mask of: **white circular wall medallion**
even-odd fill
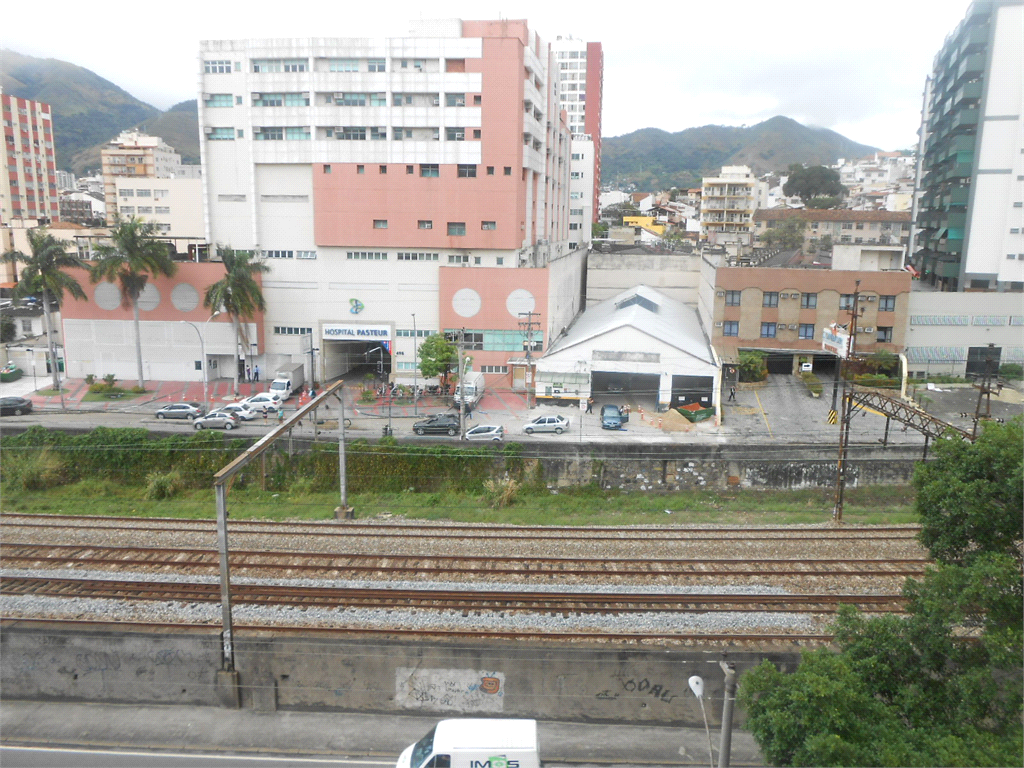
[[[531,292],[525,289],[516,289],[509,294],[506,300],[506,306],[508,313],[514,317],[518,318],[520,314],[534,311],[536,304],[535,298]]]
[[[186,313],[195,310],[199,305],[199,293],[192,285],[185,283],[180,283],[173,288],[171,294],[171,300],[174,307],[180,312]]]
[[[480,295],[474,289],[468,288],[463,288],[456,292],[452,298],[452,308],[459,316],[468,318],[474,316],[480,311],[482,303]]]
[[[140,311],[151,311],[157,308],[161,301],[161,295],[158,289],[150,283],[147,282],[138,299],[138,306]]]
[[[94,295],[95,302],[102,310],[111,311],[118,309],[121,303],[121,294],[117,284],[108,282],[101,282],[96,288]]]

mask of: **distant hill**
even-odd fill
[[[0,52],[3,64],[0,82],[5,94],[45,102],[52,107],[57,167],[64,170],[82,170],[73,168],[73,157],[84,149],[110,140],[122,130],[133,127],[160,114],[159,110],[135,98],[111,82],[82,67],[55,59],[40,59],[5,49]]]
[[[758,174],[785,170],[791,163],[830,164],[842,157],[860,157],[874,153],[877,148],[857,143],[831,130],[807,127],[787,117],[777,116],[751,127],[708,125],[671,133],[654,128],[643,129],[622,136],[603,138],[602,143],[602,181],[608,183],[635,183],[642,189],[697,186],[701,177],[718,172],[723,165],[748,165]]]
[[[139,124],[140,130],[147,134],[160,137],[180,154],[185,164],[200,164],[200,157],[197,100],[190,100],[175,105],[168,110]],[[104,144],[114,137],[116,133],[96,144],[81,150],[71,159],[71,167],[77,173],[100,166],[100,152]]]

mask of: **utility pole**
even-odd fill
[[[845,360],[851,359],[855,351],[855,343],[857,328],[857,321],[861,313],[859,305],[859,290],[860,280],[856,280],[852,306],[850,310],[850,320],[846,359],[840,361],[840,376],[843,385],[842,406],[839,421],[840,429],[835,502],[833,518],[837,524],[841,524],[842,518],[844,499],[845,480],[847,465],[850,424],[854,411],[848,389],[848,382],[844,374]]]
[[[719,664],[725,675],[724,696],[718,764],[718,768],[728,768],[730,763],[733,710],[737,688],[736,669],[735,664],[722,659]]]
[[[464,349],[463,349],[465,333],[465,328],[458,330],[456,343],[458,356],[458,378],[455,391],[459,401],[459,423],[460,441],[465,439],[465,397],[466,393],[464,385]]]
[[[993,353],[995,344],[989,342],[985,360],[985,373],[981,386],[975,385],[979,390],[974,419],[972,434],[973,440],[977,437],[979,421],[983,419],[987,420],[991,418],[991,395],[992,391],[991,382],[992,371],[994,360]],[[983,398],[985,401],[985,414],[981,413]]]
[[[522,312],[517,315],[521,318],[527,319],[518,323],[519,327],[524,330],[526,338],[524,342],[526,363],[527,391],[527,406],[531,407],[531,398],[530,393],[533,382],[532,359],[532,352],[534,344],[533,339],[534,326],[539,326],[539,322],[534,322],[534,317],[539,317],[539,313],[530,312]]]
[[[416,315],[412,312],[413,329],[414,367],[413,371],[414,379],[413,395],[414,415],[418,415],[418,339],[416,325]]]

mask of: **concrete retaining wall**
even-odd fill
[[[763,445],[680,446],[676,445],[570,445],[546,446],[542,444],[535,449],[540,455],[548,485],[562,487],[595,482],[605,488],[644,492],[734,487],[772,489],[834,488],[836,481],[837,450],[835,446]],[[914,467],[921,455],[920,447],[851,446],[847,475],[848,488],[866,485],[902,485],[911,483]]]
[[[704,677],[708,720],[719,722],[724,679],[717,650],[571,649],[523,645],[457,645],[344,640],[314,635],[269,636],[241,630],[236,639],[236,667],[239,673],[242,707],[259,711],[302,710],[528,717],[564,721],[703,725],[700,706],[686,684],[691,674]],[[59,625],[7,624],[0,632],[3,697],[137,703],[218,705],[215,680],[220,664],[219,639],[216,634],[123,633],[114,631],[61,629]],[[729,653],[740,674],[767,658],[789,672],[799,663],[796,652]]]

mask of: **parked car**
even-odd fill
[[[618,405],[611,404],[604,404],[601,410],[601,425],[603,429],[620,430],[624,423],[628,421],[628,415],[623,414]]]
[[[233,414],[222,410],[216,410],[202,417],[195,419],[194,426],[195,430],[200,430],[214,428],[221,428],[227,430],[231,430],[238,426],[239,422],[237,417]]]
[[[257,414],[250,406],[243,402],[226,404],[217,410],[234,414],[240,421],[247,421],[255,419]]]
[[[417,422],[413,425],[413,430],[417,435],[432,434],[447,434],[450,436],[454,436],[459,433],[460,429],[459,419],[457,415],[446,413],[433,416],[425,420]]]
[[[265,413],[269,411],[276,411],[282,407],[282,401],[275,393],[265,392],[251,396],[241,402],[253,410],[261,413]]]
[[[500,425],[481,425],[472,428],[466,432],[466,440],[481,440],[502,441],[504,436],[504,427]]]
[[[200,403],[194,402],[181,402],[179,403],[171,403],[159,409],[156,413],[156,419],[167,419],[176,418],[193,420],[201,416],[205,413],[205,409]]]
[[[0,416],[11,415],[18,416],[32,412],[32,402],[26,398],[18,397],[5,397],[0,399]]]
[[[534,419],[525,425],[523,431],[528,434],[532,434],[535,432],[552,432],[560,434],[568,429],[570,424],[569,420],[563,416],[559,415],[549,415],[547,416],[540,416]]]

